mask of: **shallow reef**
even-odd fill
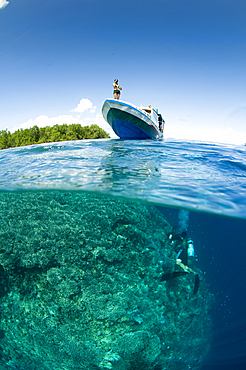
[[[209,314],[211,296],[202,277],[198,293],[193,296],[194,276],[189,275],[168,281],[161,281],[162,272],[172,272],[175,266],[175,254],[167,236],[171,227],[156,207],[147,204],[127,201],[83,192],[35,191],[29,192],[0,192],[0,369],[29,370],[170,370],[200,369],[202,358],[208,353],[211,337],[211,320]]]

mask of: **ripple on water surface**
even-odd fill
[[[211,354],[214,364],[240,362],[245,351],[241,343],[245,342],[245,314],[246,304],[241,293],[241,283],[244,279],[244,251],[241,247],[245,242],[245,179],[246,173],[245,148],[204,143],[104,140],[82,141],[43,144],[0,151],[0,289],[1,311],[0,336],[0,364],[2,369],[41,370],[96,370],[159,370],[165,368],[172,370],[200,369],[204,358],[211,344],[211,324],[210,311],[213,292],[216,297],[213,306],[213,338]],[[176,270],[177,253],[167,234],[178,224],[181,231],[181,223],[193,240],[198,259],[189,265],[201,277],[198,292],[194,294],[195,280],[193,274],[183,275],[169,281],[164,279]],[[197,212],[180,211],[181,207]],[[214,214],[234,217],[219,217]]]
[[[86,140],[82,141],[51,143],[0,151],[1,164],[0,169],[0,189],[26,189],[35,188],[78,189],[94,191],[128,198],[144,200],[160,204],[178,207],[236,217],[246,218],[246,181],[246,170],[245,147],[240,147],[218,144],[172,141],[132,141],[110,140]]]

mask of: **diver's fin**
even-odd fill
[[[161,279],[161,281],[167,281],[171,279],[172,277],[172,273],[165,273],[167,274],[162,274]]]
[[[200,281],[199,276],[197,273],[195,276],[195,281],[194,290],[193,294],[195,295],[197,292],[199,288]]]
[[[174,271],[174,272],[163,274],[161,278],[161,281],[167,281],[174,278],[181,276],[182,276],[188,273],[189,272],[181,271]]]

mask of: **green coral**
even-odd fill
[[[203,279],[197,296],[193,296],[193,276],[185,276],[170,282],[159,282],[163,271],[170,271],[174,268],[175,256],[166,235],[171,226],[154,206],[78,192],[41,191],[37,192],[0,193],[0,218],[1,222],[0,239],[0,272],[2,284],[0,288],[1,319],[0,336],[0,363],[3,369],[8,368],[7,364],[25,369],[40,370],[101,370],[105,369],[122,370],[151,370],[155,368],[174,370],[199,369],[202,359],[209,349],[211,321],[209,317],[210,297]]]

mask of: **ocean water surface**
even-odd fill
[[[163,141],[86,140],[82,141],[52,143],[0,150],[0,368],[20,370],[133,370],[244,369],[246,362],[246,303],[245,292],[246,272],[245,268],[246,252],[246,147],[218,144],[169,140]],[[192,239],[195,251],[186,264],[190,269],[187,274],[177,262],[177,255],[184,241],[172,239],[171,235],[180,235],[183,231]]]

